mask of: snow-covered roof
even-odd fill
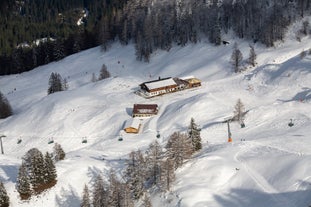
[[[134,104],[133,111],[134,114],[153,114],[157,113],[157,111],[158,105],[156,104]]]
[[[137,118],[133,118],[128,120],[127,120],[125,124],[125,127],[123,128],[132,128],[139,129],[139,128],[141,124],[141,120]]]
[[[202,81],[197,78],[193,76],[185,76],[187,77],[182,77],[178,79],[184,80],[192,84],[196,83],[200,83]]]
[[[159,88],[167,86],[177,85],[175,81],[174,82],[173,78],[168,78],[170,79],[161,79],[157,81],[152,82],[148,82],[144,84],[150,89],[150,90]]]
[[[196,77],[192,76],[184,76],[186,77],[181,77],[178,79],[185,80],[194,79]]]

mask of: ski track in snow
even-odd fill
[[[258,145],[264,147],[266,146],[259,144],[251,142],[252,144],[249,143],[241,145],[240,150],[235,154],[234,159],[237,162],[241,164],[242,168],[241,170],[245,170],[245,171],[254,181],[262,190],[273,198],[278,206],[283,207],[287,206],[290,207],[296,207],[296,206],[290,199],[285,197],[266,180],[261,174],[251,167],[243,160],[242,156],[246,154],[254,148],[258,147]]]

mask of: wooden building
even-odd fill
[[[159,79],[146,82],[143,83],[139,85],[140,87],[140,91],[139,89],[138,94],[146,98],[150,98],[156,96],[168,93],[170,93],[182,90],[201,86],[201,81],[193,76],[188,76],[190,77],[180,78],[177,77],[173,78],[170,77],[166,78],[162,78],[162,80],[159,76]]]
[[[158,112],[158,105],[156,104],[134,104],[132,115],[134,117],[150,117],[157,114]]]
[[[197,87],[201,86],[201,80],[198,79],[193,76],[189,76],[187,77],[183,77],[179,79],[186,81],[188,83],[188,87],[190,88]]]
[[[127,133],[137,133],[135,134],[139,133],[139,131],[141,127],[141,120],[137,118],[135,118],[128,120],[125,124],[124,131]]]
[[[162,79],[160,77],[159,79],[147,82],[145,82],[141,84],[140,85],[141,90],[144,91],[145,95],[150,96],[155,96],[159,95],[176,91],[178,87],[176,82],[175,82],[173,78],[170,77]]]

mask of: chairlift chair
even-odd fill
[[[294,122],[293,124],[292,119],[291,118],[289,123],[288,124],[289,128],[290,127],[294,126]]]
[[[54,143],[54,141],[52,137],[50,140],[49,138],[48,144],[50,144]]]
[[[123,137],[120,135],[118,139],[118,141],[123,141]]]
[[[159,131],[157,131],[157,133],[156,138],[160,138],[161,137]]]

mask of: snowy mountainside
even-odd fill
[[[273,48],[267,49],[259,44],[255,46],[258,65],[239,74],[234,74],[229,63],[233,44],[214,47],[203,41],[199,44],[182,47],[174,47],[168,52],[160,51],[156,52],[149,63],[135,61],[135,49],[131,46],[121,46],[116,44],[108,51],[104,53],[98,48],[94,48],[41,67],[29,72],[16,75],[0,77],[0,90],[8,99],[14,110],[14,115],[6,119],[0,121],[0,134],[7,135],[3,140],[5,154],[0,157],[0,177],[9,193],[12,206],[79,206],[84,184],[92,185],[94,175],[101,173],[107,175],[110,169],[120,172],[124,166],[124,160],[131,151],[140,149],[144,151],[156,138],[157,129],[161,134],[160,142],[163,146],[173,131],[186,131],[192,116],[202,128],[203,149],[176,172],[177,176],[171,193],[163,197],[155,195],[152,200],[154,206],[174,206],[191,207],[212,206],[263,207],[291,206],[303,207],[311,203],[310,151],[311,113],[311,56],[300,59],[300,52],[311,48],[310,38],[305,38],[300,43],[291,39]],[[47,143],[52,138],[62,146],[67,154],[65,160],[57,163],[58,184],[38,197],[34,197],[28,202],[21,202],[15,189],[16,176],[22,157],[30,148],[37,147],[41,152],[52,151],[52,146]],[[160,77],[180,77],[192,74],[202,80],[202,87],[148,99],[133,94],[140,83]],[[131,111],[134,103],[155,103],[159,105],[159,115],[144,120],[141,133],[136,135],[122,133],[125,120],[131,119]],[[233,143],[227,143],[227,125],[222,122],[233,114],[233,107],[239,97],[248,111],[245,122],[247,127],[242,130],[236,122],[231,125]],[[69,90],[52,94],[47,96],[48,80],[51,72],[57,72],[68,81]],[[93,83],[91,79],[92,73],[98,74],[103,62],[114,77]],[[249,50],[248,43],[237,41],[244,57],[247,58]],[[295,125],[290,128],[287,124],[292,118]],[[88,139],[86,144],[81,143],[84,136]],[[121,132],[124,140],[117,141]],[[23,142],[17,144],[19,137]]]

